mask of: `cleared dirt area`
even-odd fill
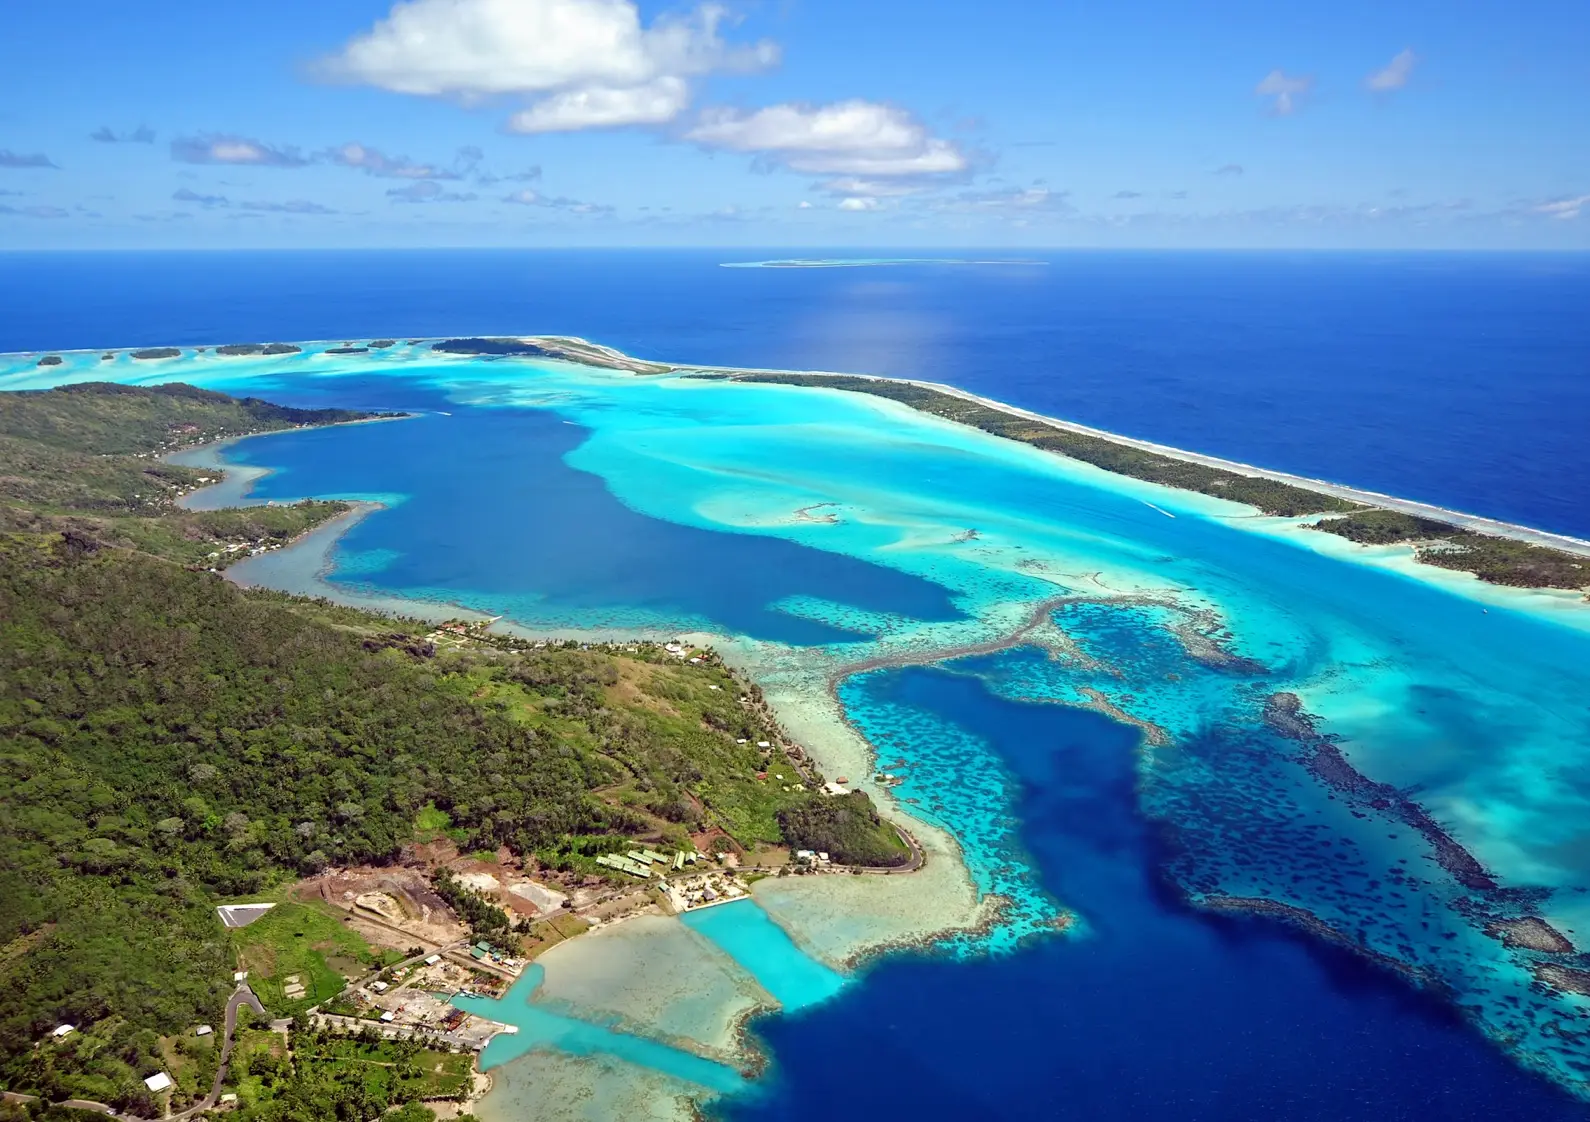
[[[405,951],[415,945],[445,945],[465,938],[469,932],[432,888],[424,869],[356,867],[338,870],[301,882],[292,890],[299,899],[316,897],[350,914],[353,927],[373,944]]]

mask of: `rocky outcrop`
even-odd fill
[[[1484,927],[1486,934],[1510,948],[1531,950],[1544,953],[1569,954],[1575,951],[1574,943],[1540,916],[1526,916],[1518,918],[1493,920]]]
[[[1482,864],[1436,822],[1424,808],[1390,784],[1379,783],[1358,772],[1333,740],[1316,731],[1313,718],[1303,711],[1299,697],[1290,693],[1275,693],[1266,699],[1264,718],[1273,730],[1303,745],[1300,761],[1318,779],[1332,789],[1396,818],[1420,833],[1432,847],[1437,863],[1459,883],[1472,890],[1494,893],[1500,886]]]

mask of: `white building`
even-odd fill
[[[157,1093],[167,1090],[173,1086],[173,1082],[169,1075],[162,1071],[144,1079],[147,1088],[152,1092]]]
[[[61,1024],[51,1031],[51,1036],[57,1038],[63,1038],[75,1031],[75,1026],[68,1024]]]

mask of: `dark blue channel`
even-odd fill
[[[922,957],[886,960],[833,1002],[797,1015],[766,1019],[757,1026],[774,1059],[767,1083],[717,1111],[726,1122],[1045,1120],[1090,1122],[1549,1122],[1590,1117],[1590,1109],[1516,1065],[1439,1002],[1374,966],[1267,920],[1216,916],[1187,909],[1159,875],[1166,853],[1156,829],[1139,814],[1133,761],[1138,732],[1088,711],[1005,701],[989,693],[980,678],[1004,658],[1039,657],[1018,652],[965,665],[877,672],[858,680],[871,701],[928,711],[989,742],[1021,784],[1022,839],[1051,891],[1085,917],[1089,935],[1041,942],[1008,957],[968,962]]]

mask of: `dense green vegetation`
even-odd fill
[[[513,950],[511,939],[513,925],[506,911],[491,902],[482,894],[457,880],[449,869],[438,869],[433,879],[433,885],[438,893],[469,928],[474,941],[484,941],[500,949]]]
[[[1590,587],[1590,560],[1558,550],[1466,530],[1444,522],[1376,508],[1322,520],[1315,528],[1364,544],[1412,543],[1418,561],[1445,568],[1469,572],[1490,583],[1522,587],[1577,589]]]
[[[90,383],[45,391],[0,394],[0,532],[70,533],[89,545],[110,544],[139,550],[193,565],[220,568],[257,548],[278,545],[347,510],[347,504],[318,502],[201,512],[179,510],[174,501],[214,474],[162,462],[158,454],[229,436],[361,419],[371,415],[342,410],[302,410],[285,408],[252,398],[241,400],[179,384],[151,387]]]
[[[733,376],[739,381],[809,386],[863,393],[900,402],[918,410],[1080,460],[1115,473],[1251,505],[1267,514],[1292,516],[1354,509],[1354,504],[1288,484],[1184,461],[1099,437],[1059,429],[950,394],[904,382],[862,377],[766,373]]]
[[[77,454],[147,456],[167,449],[245,434],[371,418],[378,415],[338,409],[307,410],[285,407],[254,398],[240,399],[179,383],[148,387],[103,383],[84,383],[47,390],[0,393],[0,435]]]
[[[230,344],[215,347],[217,355],[230,356],[251,356],[256,355],[271,356],[300,353],[301,349],[298,345],[283,343],[274,343],[266,344],[250,343],[248,344]]]
[[[203,1067],[171,1051],[200,1022],[220,1025],[234,967],[247,967],[266,1007],[287,1016],[338,993],[346,978],[384,962],[327,911],[288,899],[284,884],[330,866],[392,862],[421,837],[441,832],[464,852],[506,849],[568,872],[611,877],[593,858],[643,842],[688,845],[692,832],[744,847],[783,840],[782,813],[811,806],[819,778],[787,747],[760,696],[704,651],[693,663],[655,646],[537,645],[485,635],[430,637],[426,626],[270,592],[241,590],[186,560],[211,543],[185,536],[193,518],[243,533],[287,533],[300,525],[279,508],[189,514],[167,502],[130,506],[161,465],[148,455],[231,426],[304,424],[304,415],[182,388],[93,388],[0,397],[0,435],[31,450],[8,461],[0,533],[0,1087],[62,1099],[75,1096],[146,1114],[156,1108],[140,1080],[158,1069],[177,1068],[180,1095],[197,1094]],[[279,1090],[249,1109],[258,1118],[373,1118],[407,1086],[384,1075],[359,1082],[290,1061]],[[264,897],[281,901],[265,918],[231,933],[220,926],[215,903]],[[72,477],[86,461],[111,464],[109,476]],[[79,1031],[40,1044],[60,1022]],[[286,994],[293,974],[305,992]]]
[[[1323,520],[1317,528],[1356,541],[1368,543],[1417,542],[1416,559],[1431,565],[1474,573],[1486,582],[1522,587],[1579,589],[1590,587],[1590,561],[1562,551],[1467,530],[1436,521],[1363,506],[1306,488],[1184,461],[1103,438],[1059,429],[927,387],[877,378],[771,373],[732,375],[735,380],[837,389],[887,398],[926,412],[1095,465],[1107,471],[1250,505],[1269,515],[1345,514]],[[721,379],[731,375],[696,375]]]
[[[288,1039],[277,1033],[250,1029],[239,1033],[229,1077],[239,1096],[238,1118],[250,1122],[324,1122],[333,1118],[345,1122],[427,1122],[436,1116],[420,1100],[461,1099],[470,1085],[472,1056],[433,1051],[409,1040],[385,1040],[369,1029],[355,1037],[314,1029],[296,1022]]]
[[[799,848],[828,853],[832,861],[842,864],[876,866],[905,865],[911,858],[910,850],[892,827],[881,820],[866,792],[857,791],[843,796],[815,796],[803,804],[780,811],[779,821],[791,845]]]

